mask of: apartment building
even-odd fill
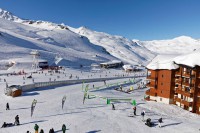
[[[189,55],[184,55],[184,57],[181,56],[177,57],[158,56],[148,65],[147,66],[147,79],[149,82],[146,86],[150,88],[146,91],[146,95],[149,97],[146,99],[169,104],[174,104],[184,109],[194,113],[200,114],[200,64],[200,60],[196,58],[189,58],[191,55],[193,56],[195,55],[191,54]],[[190,59],[191,60],[187,61],[184,60],[188,58]],[[200,57],[198,53],[199,56],[195,56],[196,57]]]

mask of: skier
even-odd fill
[[[66,131],[66,125],[64,124],[63,123],[62,128],[63,133],[67,132]]]
[[[44,133],[44,130],[42,129],[41,128],[40,133]]]
[[[20,125],[19,118],[18,114],[15,118],[15,125]]]
[[[122,86],[120,84],[120,89],[122,92]]]
[[[35,124],[34,129],[35,129],[35,133],[38,133],[39,127],[37,124]]]
[[[135,117],[136,115],[136,106],[133,107],[134,113]]]
[[[7,103],[6,106],[6,110],[10,110],[9,105],[9,103]]]
[[[159,120],[158,118],[159,126],[161,129],[161,124],[163,121],[162,120],[162,116]]]
[[[115,107],[113,103],[111,103],[112,105],[112,110],[115,110]]]
[[[141,113],[142,117],[142,121],[144,121],[145,112],[144,109]]]

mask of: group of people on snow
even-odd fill
[[[43,128],[42,130],[41,128],[40,132],[37,131],[39,131],[39,127],[36,123],[34,127],[35,133],[45,133],[44,132]],[[62,132],[65,133],[67,129],[66,130],[66,125],[64,123],[62,126]],[[54,129],[52,127],[49,131],[49,133],[55,133]],[[28,133],[32,133],[29,131],[25,132]]]

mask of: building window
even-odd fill
[[[161,92],[162,94],[162,91]]]
[[[163,85],[163,83],[160,84]]]
[[[164,75],[161,76],[164,77]]]

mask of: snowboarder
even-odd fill
[[[55,133],[53,128],[49,130],[49,133]]]
[[[35,124],[34,129],[35,129],[35,133],[38,133],[39,127],[37,124]]]
[[[159,120],[158,118],[159,126],[161,129],[161,124],[163,121],[162,120],[162,116]]]
[[[136,106],[133,107],[134,113],[135,117],[136,115]]]
[[[66,131],[66,125],[64,124],[63,123],[62,128],[63,133],[67,132]]]
[[[142,121],[144,121],[145,112],[144,109],[141,113],[142,117]]]
[[[9,105],[9,103],[7,103],[6,106],[6,110],[10,110]]]
[[[15,118],[15,123],[13,124],[17,125],[20,125],[19,118],[18,114]]]
[[[115,107],[113,103],[111,103],[112,105],[112,110],[115,110]]]
[[[42,129],[41,128],[40,133],[44,133],[44,130]]]

